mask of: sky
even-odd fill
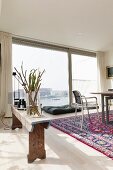
[[[95,57],[91,57],[78,55],[72,54],[72,75],[73,79],[77,79],[90,80],[96,80],[97,76],[97,63],[96,63],[97,61]]]
[[[53,50],[44,49],[32,47],[25,46],[21,45],[17,45],[13,44],[12,52],[13,60],[13,68],[16,67],[19,71],[21,68],[21,63],[23,62],[24,71],[25,70],[27,70],[28,74],[31,69],[38,69],[42,72],[45,68],[45,72],[42,77],[42,83],[41,87],[44,88],[51,88],[54,90],[68,90],[68,60],[67,53],[65,52],[61,52]],[[95,71],[96,69],[96,59],[91,57],[82,56],[73,54],[72,57],[72,78],[75,79],[81,79],[96,80],[97,72]]]
[[[51,88],[55,90],[68,90],[68,73],[67,54],[66,52],[62,52],[51,50],[42,49],[38,48],[30,47],[19,45],[13,45],[12,55],[13,57],[13,68],[16,67],[19,71],[21,66],[22,60],[23,62],[24,71],[25,70],[27,70],[28,74],[30,70],[34,68],[34,69],[38,69],[42,72],[45,68],[45,72],[43,75],[42,79],[42,83],[41,87]]]

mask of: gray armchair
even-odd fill
[[[97,102],[97,98],[95,97],[88,97],[82,96],[80,92],[76,90],[74,90],[73,93],[75,100],[75,120],[76,122],[77,110],[77,109],[81,109],[82,115],[81,126],[81,130],[83,126],[84,114],[84,110],[87,110],[88,116],[90,121],[91,121],[90,117],[89,110],[95,109],[98,111],[96,112],[99,113],[98,110],[99,107]],[[98,114],[98,118],[99,118],[99,114]]]

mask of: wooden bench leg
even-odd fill
[[[27,157],[28,157],[28,163],[32,163],[35,159],[39,158],[40,159],[45,159],[46,157],[45,145],[44,138],[44,128],[47,128],[49,124],[49,122],[44,122],[46,123],[42,123],[34,125],[33,131],[31,132],[29,132],[29,153]]]
[[[14,114],[12,112],[12,130],[14,130],[16,128],[22,128],[22,124]]]

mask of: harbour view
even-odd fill
[[[58,106],[65,105],[69,104],[69,97],[68,90],[54,90],[51,88],[40,88],[40,94],[39,96],[40,100],[40,104],[42,104],[42,108],[44,106]],[[87,96],[89,96],[91,91],[95,91],[96,89],[96,81],[94,80],[84,80],[74,79],[73,82],[73,89],[75,88],[79,91],[81,91],[81,93]],[[24,99],[26,102],[26,94],[24,90],[24,89],[17,88],[19,89],[15,90],[14,91],[14,98],[17,99]]]
[[[68,98],[68,91],[64,90],[64,91],[53,90],[50,88],[42,88],[40,89],[40,93],[39,97],[40,99],[40,104],[42,104],[42,106],[56,106],[65,105],[69,103]],[[24,99],[26,102],[26,94],[24,90],[25,89],[17,89],[19,90],[15,90],[14,93],[14,98],[17,99]]]

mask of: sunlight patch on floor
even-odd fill
[[[59,156],[52,150],[51,149],[46,143],[46,146],[45,146],[48,157],[51,157],[52,154],[52,157],[57,158],[59,158]]]

